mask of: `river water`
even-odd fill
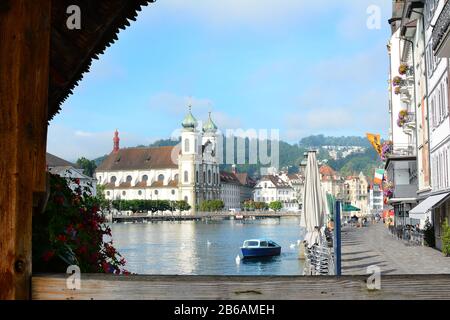
[[[111,225],[114,245],[127,261],[126,267],[128,271],[140,274],[204,275],[301,275],[303,271],[302,261],[298,259],[298,250],[297,241],[304,238],[304,230],[299,227],[299,219],[295,217],[276,219],[264,219],[245,221],[228,220],[212,221],[191,221],[175,222],[171,221],[147,223],[116,223]],[[273,240],[282,246],[282,251],[280,256],[267,259],[236,262],[236,258],[240,253],[240,247],[245,239],[266,238]]]

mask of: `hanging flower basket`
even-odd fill
[[[381,155],[381,157],[382,161],[386,161],[388,156],[388,155],[392,154],[393,149],[393,145],[391,141],[385,141],[382,146]]]
[[[397,76],[393,78],[392,83],[394,87],[399,86],[400,86],[402,82],[402,78],[398,76]]]
[[[383,193],[385,198],[389,199],[393,197],[394,189],[394,185],[393,183],[389,181],[385,181],[383,184]]]
[[[401,88],[398,86],[396,86],[394,90],[394,92],[397,96],[398,95],[401,93]]]
[[[407,64],[401,64],[399,67],[399,73],[400,75],[404,75],[408,72],[409,68]]]
[[[401,110],[398,115],[397,124],[399,127],[403,127],[406,123],[408,119],[408,114],[407,110]]]

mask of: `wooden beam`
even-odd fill
[[[71,290],[66,287],[66,274],[33,275],[33,299],[81,300],[100,299],[112,300],[121,299],[144,300],[162,299],[173,300],[220,300],[224,299],[249,300],[296,300],[315,299],[322,300],[326,299],[347,300],[377,300],[446,299],[450,299],[450,275],[381,275],[381,290],[369,290],[367,286],[367,279],[369,275],[332,277],[322,276],[313,277],[291,276],[142,276],[121,276],[96,274],[81,274],[81,290]]]
[[[0,299],[28,299],[32,296],[30,290],[32,265],[31,258],[31,250],[33,197],[45,191],[45,152],[46,148],[49,65],[49,55],[51,20],[51,0],[3,0],[0,9],[0,177],[2,187],[0,194]]]

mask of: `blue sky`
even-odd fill
[[[387,20],[391,14],[390,0],[270,0],[234,0],[222,1],[200,0],[159,0],[143,9],[136,22],[119,34],[119,39],[93,66],[91,70],[64,105],[61,113],[50,122],[48,137],[48,151],[70,160],[83,156],[93,158],[111,152],[113,131],[118,127],[121,137],[121,146],[133,146],[168,137],[178,128],[187,110],[187,104],[191,102],[194,115],[200,120],[205,120],[210,109],[215,121],[221,129],[280,129],[280,138],[293,143],[310,134],[341,135],[363,135],[367,132],[378,132],[385,136],[388,130],[387,99],[387,85],[388,63],[386,47],[389,35]],[[366,25],[369,5],[377,5],[381,10],[381,29],[369,29]]]

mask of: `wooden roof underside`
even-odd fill
[[[118,39],[117,35],[120,29],[124,30],[130,24],[129,20],[135,21],[138,13],[142,7],[156,0],[53,0],[52,9],[52,19],[49,88],[48,120],[52,119],[55,114],[59,113],[62,104],[72,92],[82,78],[84,73],[89,71],[93,59],[98,59],[101,54]],[[81,30],[69,30],[65,24],[69,15],[65,12],[70,5],[78,5],[81,10]]]

